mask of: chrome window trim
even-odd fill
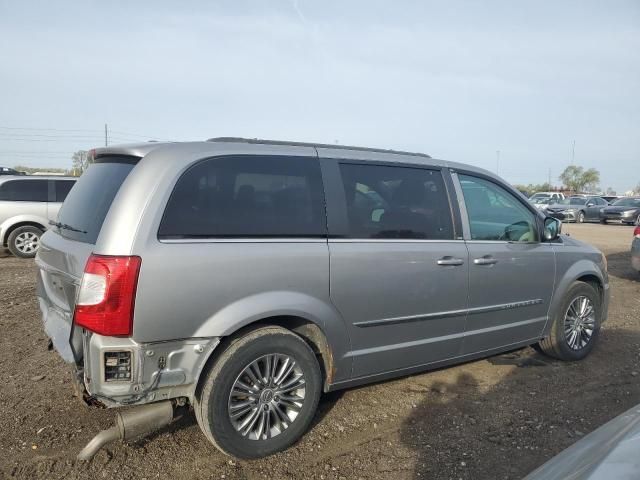
[[[504,240],[479,240],[471,239],[466,241],[467,243],[478,244],[502,244],[525,245],[544,245],[549,243],[547,242],[536,241],[530,242],[506,241]]]
[[[449,239],[445,240],[437,239],[396,239],[392,238],[388,239],[380,238],[341,238],[333,239],[329,238],[329,243],[455,243],[463,243],[465,240],[457,239]]]
[[[174,239],[159,239],[159,243],[172,244],[192,244],[215,243],[327,243],[327,238],[307,238],[303,237],[295,238],[288,238],[284,237],[282,238],[196,238]]]

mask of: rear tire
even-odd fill
[[[578,223],[584,223],[585,219],[585,213],[581,211],[580,211],[577,216],[576,221]]]
[[[607,220],[608,219],[602,219],[601,218],[600,223],[606,225],[608,223]]]
[[[553,318],[549,336],[541,340],[534,348],[538,349],[547,355],[565,361],[575,361],[583,359],[590,353],[598,339],[600,329],[602,312],[600,296],[594,287],[585,282],[577,281],[571,285]],[[586,315],[583,319],[578,311],[583,298],[586,299],[588,304],[587,313],[589,306],[592,310],[593,315]],[[572,317],[578,320],[573,322]]]
[[[314,353],[301,337],[281,327],[270,326],[257,329],[233,340],[203,375],[203,382],[194,403],[198,424],[205,435],[222,453],[245,459],[260,458],[286,449],[299,439],[309,427],[317,407],[322,386],[321,372]],[[286,364],[287,359],[293,363],[292,371],[280,378],[277,373],[286,371],[292,363]],[[283,390],[287,384],[296,384],[296,390]]]
[[[34,258],[40,245],[40,239],[43,233],[42,229],[32,226],[23,226],[15,229],[11,232],[8,238],[8,248],[13,255],[20,258]]]

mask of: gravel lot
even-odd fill
[[[247,462],[226,458],[205,440],[190,413],[152,437],[127,445],[115,443],[87,464],[76,462],[74,456],[95,433],[112,425],[113,412],[84,408],[73,395],[70,373],[55,353],[48,351],[34,292],[34,262],[0,255],[0,453],[0,478],[127,478],[200,478],[411,479],[423,478],[480,479],[519,478],[613,417],[640,401],[640,276],[629,267],[630,226],[583,224],[565,226],[565,231],[602,249],[607,254],[613,289],[609,320],[604,326],[598,347],[586,361],[570,364],[553,361],[528,348],[479,361],[324,396],[313,428],[298,444],[286,452],[263,460]]]

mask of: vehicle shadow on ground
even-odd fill
[[[400,442],[416,454],[413,478],[519,479],[588,433],[636,404],[640,396],[640,384],[628,364],[634,362],[640,337],[636,332],[603,329],[599,343],[589,357],[581,362],[565,363],[551,359],[528,348],[492,357],[487,361],[497,365],[514,365],[514,369],[497,384],[489,384],[467,372],[459,373],[454,381],[434,383],[410,417],[402,424]],[[621,358],[627,348],[628,358]]]
[[[640,281],[640,273],[635,270],[631,267],[631,256],[630,252],[616,252],[606,256],[608,264],[608,271],[610,275],[618,278],[635,281]]]

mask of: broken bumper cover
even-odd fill
[[[174,398],[183,397],[193,400],[198,379],[211,353],[219,343],[219,337],[178,340],[149,343],[138,343],[130,338],[107,337],[87,332],[84,335],[84,367],[80,372],[86,392],[85,401],[89,403],[96,400],[107,407],[142,404]],[[126,353],[130,360],[127,380],[107,376],[107,354],[116,352]]]

